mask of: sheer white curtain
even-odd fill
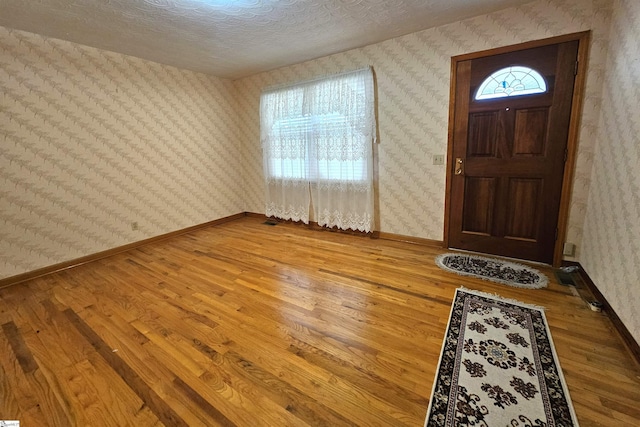
[[[263,149],[263,166],[266,183],[266,206],[265,215],[289,220],[309,222],[310,193],[309,189],[308,172],[307,126],[301,123],[305,88],[300,87],[263,93],[261,97],[261,137]]]
[[[373,230],[374,218],[373,159],[373,143],[376,135],[374,82],[371,67],[285,87],[266,90],[261,96],[261,137],[263,149],[266,184],[266,215],[308,223],[310,203],[314,208],[314,217],[320,225],[368,232]]]

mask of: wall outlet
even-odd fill
[[[433,165],[444,165],[444,161],[445,157],[444,155],[433,155]]]
[[[136,231],[140,229],[139,228],[138,222],[135,222],[135,221],[131,223],[131,229],[132,231]]]
[[[565,242],[563,248],[563,255],[570,256],[574,256],[576,247],[575,244],[569,242]]]

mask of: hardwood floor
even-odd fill
[[[287,426],[396,425],[419,426],[423,424],[454,291],[460,285],[547,307],[546,314],[581,426],[640,426],[640,373],[605,314],[592,312],[573,288],[557,284],[551,270],[542,268],[552,282],[546,290],[523,290],[446,273],[435,266],[433,259],[442,249],[418,245],[310,229],[292,224],[264,225],[260,219],[247,217],[138,248],[104,259],[0,290],[0,419],[20,419],[23,426]]]

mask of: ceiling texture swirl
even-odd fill
[[[525,3],[529,0],[203,0],[0,0],[0,25],[129,55],[169,65],[226,78],[235,79],[374,43],[478,15]]]

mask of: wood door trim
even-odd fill
[[[577,74],[575,79],[567,142],[567,158],[565,163],[560,200],[560,206],[557,224],[558,234],[554,247],[553,266],[560,266],[562,259],[562,250],[567,231],[569,211],[577,151],[579,128],[582,111],[586,78],[590,31],[585,31],[511,45],[455,56],[451,60],[451,75],[447,155],[447,166],[445,190],[445,210],[443,247],[449,247],[450,214],[452,181],[454,164],[453,151],[457,80],[457,68],[458,62],[522,50],[578,40],[578,61]]]
[[[560,207],[558,218],[558,237],[555,244],[553,263],[553,267],[559,267],[564,259],[562,254],[564,242],[566,238],[568,225],[568,220],[575,167],[579,134],[585,90],[588,60],[588,55],[591,32],[585,32],[574,34],[579,42],[578,51],[578,63],[574,85],[571,115],[569,125],[569,130],[567,144],[567,157],[565,163],[561,194]]]

